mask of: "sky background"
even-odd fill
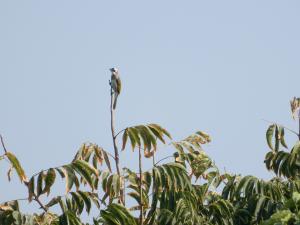
[[[110,129],[109,111],[110,95],[108,82],[110,78],[109,67],[119,67],[124,88],[118,101],[117,114],[117,130],[128,126],[153,122],[158,123],[169,130],[175,140],[179,140],[198,130],[209,132],[213,141],[204,148],[220,168],[232,173],[251,174],[266,179],[271,177],[264,167],[263,160],[268,149],[265,139],[265,132],[268,125],[263,119],[278,122],[296,130],[298,125],[291,118],[289,100],[294,96],[299,96],[300,72],[299,64],[300,54],[300,1],[255,0],[249,1],[157,1],[79,1],[75,0],[57,1],[21,1],[1,0],[0,5],[0,132],[4,137],[8,149],[16,154],[26,171],[28,177],[42,169],[69,163],[82,143],[88,141],[97,143],[108,151],[113,151]],[[26,197],[26,191],[15,176],[9,185],[6,180],[7,162],[0,161],[1,194],[0,201]],[[129,149],[122,155],[122,165],[135,168],[138,162]],[[172,149],[161,148],[157,158],[172,154]],[[291,147],[296,139],[289,133],[288,142]],[[33,206],[24,206],[30,210]]]

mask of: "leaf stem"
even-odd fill
[[[52,168],[53,170],[54,168],[54,170],[62,167],[65,165],[60,165],[62,166],[53,167],[46,169],[44,169],[32,175],[31,177],[34,177],[38,175],[43,172],[45,172]]]
[[[113,137],[116,138],[117,138],[120,133],[124,132],[127,128],[121,130]]]
[[[1,143],[4,151],[6,155],[7,151],[7,150],[4,143],[2,135],[0,134]]]
[[[28,198],[18,198],[20,199],[16,199],[5,201],[6,202],[1,202],[0,205],[4,205],[6,203],[16,201],[28,201]]]
[[[160,162],[169,158],[175,157],[173,155],[172,156],[168,156],[161,159],[153,165],[155,166],[160,163]]]
[[[46,213],[48,210],[39,199],[37,195],[34,193],[33,192],[34,199],[40,206]]]

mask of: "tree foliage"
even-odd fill
[[[7,172],[8,180],[12,180],[12,173],[15,171],[20,181],[28,191],[28,195],[25,199],[8,201],[0,204],[0,224],[7,225],[84,225],[88,224],[101,225],[191,225],[197,224],[220,225],[239,225],[300,224],[300,141],[296,142],[290,150],[285,140],[285,130],[290,131],[300,137],[298,133],[275,123],[268,127],[266,133],[266,140],[269,150],[266,154],[264,162],[268,170],[275,174],[271,180],[263,180],[251,175],[245,176],[221,172],[212,160],[204,150],[204,146],[212,140],[206,132],[198,131],[182,140],[174,141],[167,130],[158,124],[137,125],[125,128],[115,135],[114,126],[112,122],[112,130],[115,154],[110,150],[105,150],[97,144],[86,143],[81,146],[70,163],[63,165],[41,170],[28,178],[20,162],[14,154],[6,149],[2,136],[1,141],[4,152],[0,160],[7,160],[10,165]],[[122,173],[118,172],[118,148],[116,140],[120,134],[120,144],[119,148],[123,151],[129,148],[134,151],[139,150],[139,172],[129,168],[129,164],[123,163],[126,167],[122,168]],[[19,206],[19,201],[37,202],[40,207],[36,213],[28,215],[22,213]],[[156,162],[154,159],[156,152],[166,145],[172,147],[173,151],[170,156]],[[51,191],[56,183],[61,183],[64,179],[65,193],[50,198]],[[295,98],[290,102],[294,120],[300,118],[294,113],[299,111],[299,99]],[[153,163],[151,169],[143,171],[141,156]],[[87,218],[82,216],[85,211],[90,217],[89,223],[82,221]]]

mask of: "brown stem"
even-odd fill
[[[34,199],[40,206],[46,213],[48,210],[39,199],[37,195],[34,193],[33,192]]]
[[[113,91],[111,86],[111,102],[110,106],[111,120],[111,130],[113,142],[115,156],[114,157],[115,162],[116,166],[117,173],[120,179],[121,179],[120,169],[119,162],[119,154],[117,145],[116,141],[115,130],[115,125],[114,127],[115,121],[115,116],[113,106]],[[120,200],[124,206],[123,193],[122,188],[121,190]]]
[[[112,87],[111,90],[111,103],[110,107],[111,115],[111,130],[113,142],[115,157],[114,155],[116,166],[117,173],[120,177],[119,160],[119,155],[118,148],[116,142],[115,133],[115,129],[114,125],[115,121],[115,116],[113,108],[113,96]]]
[[[143,195],[142,188],[142,159],[141,148],[139,148],[139,167],[140,183],[140,191],[139,189],[140,193],[140,225],[143,225],[143,202],[142,193]]]

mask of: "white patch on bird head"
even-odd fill
[[[110,71],[114,73],[117,73],[118,71],[118,69],[116,68],[111,68]]]

